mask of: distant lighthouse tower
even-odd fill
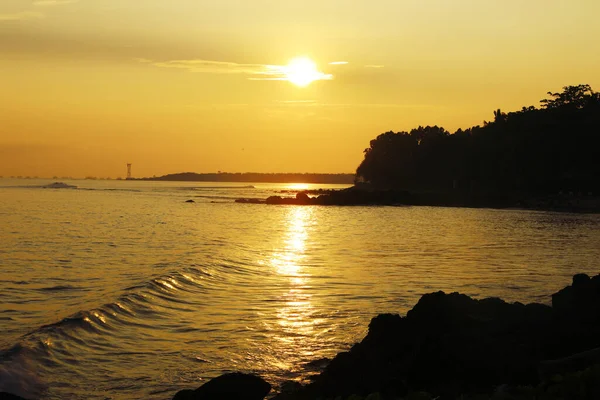
[[[127,163],[127,178],[125,179],[129,180],[132,179],[131,169],[132,165],[131,163]]]

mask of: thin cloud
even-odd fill
[[[221,74],[239,74],[248,75],[248,80],[290,80],[290,67],[282,65],[260,64],[248,64],[200,59],[184,60],[156,61],[138,58],[136,61],[150,64],[156,67],[165,68],[183,69],[191,72]],[[312,71],[312,80],[329,80],[333,79],[333,75],[324,73],[319,71]]]
[[[335,62],[330,62],[329,65],[346,65],[349,63],[346,61],[333,61]]]
[[[249,74],[253,75],[262,74],[266,74],[277,66],[258,64],[242,64],[238,63],[196,59],[184,60],[156,61],[145,59],[136,59],[137,61],[150,64],[157,67],[165,68],[184,69],[193,72],[197,72],[223,74]]]
[[[38,12],[32,11],[24,11],[20,12],[3,14],[0,14],[0,21],[17,21],[30,20],[41,19],[45,17],[44,14]]]

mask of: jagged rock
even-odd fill
[[[213,379],[201,386],[195,390],[180,390],[173,398],[173,400],[262,400],[271,390],[271,385],[258,376],[240,373],[228,373]]]
[[[400,398],[435,398],[454,399],[464,394],[493,393],[497,388],[526,386],[533,387],[557,373],[561,374],[600,368],[600,275],[591,278],[582,274],[574,276],[572,285],[553,295],[553,308],[539,304],[508,303],[498,298],[477,300],[463,294],[438,292],[424,295],[405,317],[394,314],[383,314],[371,319],[367,336],[348,351],[339,353],[309,385],[282,391],[274,400],[289,400],[365,398],[395,399]]]
[[[600,347],[600,319],[594,319],[600,306],[600,296],[596,284],[600,278],[589,278],[583,275],[576,275],[572,286],[554,296],[553,303],[560,303],[558,310],[539,304],[508,303],[496,298],[477,300],[463,294],[438,292],[424,295],[405,317],[393,314],[382,314],[372,319],[367,336],[348,351],[339,353],[313,382],[307,385],[292,397],[281,397],[281,399],[347,398],[352,395],[365,397],[378,391],[383,399],[405,397],[411,392],[426,392],[432,395],[453,398],[462,393],[490,393],[500,385],[535,385],[539,383],[538,366],[542,375],[545,371],[571,369],[593,364],[600,355],[595,351],[564,359],[557,363],[542,363],[543,360],[566,357],[578,351]],[[585,325],[565,324],[562,319],[574,309],[578,310],[577,321],[586,321]]]

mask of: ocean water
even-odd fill
[[[228,371],[257,372],[275,385],[285,380],[304,380],[311,372],[306,363],[344,351],[365,335],[370,318],[381,312],[406,313],[424,293],[440,290],[459,291],[479,298],[497,296],[510,301],[549,303],[551,294],[569,283],[573,273],[600,273],[600,215],[511,210],[416,207],[360,207],[274,206],[233,203],[239,196],[264,198],[286,189],[344,187],[332,185],[311,185],[110,181],[71,181],[78,189],[42,189],[52,181],[0,179],[0,389],[36,398],[61,399],[170,399],[178,389],[197,387],[207,379]]]

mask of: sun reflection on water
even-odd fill
[[[281,306],[276,313],[276,321],[273,327],[272,345],[282,369],[291,370],[298,367],[299,359],[307,360],[312,358],[313,354],[311,346],[307,346],[307,341],[314,339],[314,326],[317,321],[313,317],[315,311],[311,299],[312,295],[308,292],[310,279],[310,275],[306,269],[306,244],[309,237],[309,227],[312,222],[312,207],[290,207],[286,217],[286,228],[281,248],[274,253],[269,261],[270,265],[274,268],[282,280],[281,284],[285,289],[280,298]]]

